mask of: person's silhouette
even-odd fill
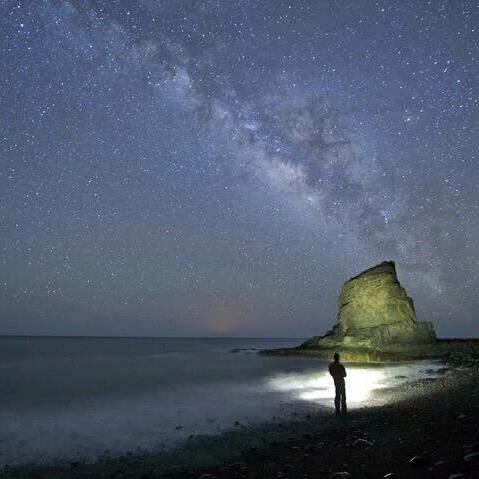
[[[335,389],[335,405],[336,415],[340,415],[340,413],[347,415],[346,397],[345,382],[346,372],[345,368],[339,361],[340,357],[338,353],[334,353],[334,361],[329,364],[329,372],[334,379]]]

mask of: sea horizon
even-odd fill
[[[155,339],[165,339],[169,338],[176,339],[188,339],[192,338],[203,339],[219,338],[226,339],[303,339],[309,336],[300,337],[284,336],[129,336],[107,335],[66,335],[44,334],[0,334],[0,337],[31,337],[38,338],[42,337],[55,338],[105,338],[110,339],[119,338],[146,339],[150,338]]]

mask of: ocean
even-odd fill
[[[0,337],[0,467],[30,464],[46,464],[77,460],[93,461],[100,457],[160,451],[173,448],[190,438],[200,435],[216,435],[239,427],[259,425],[266,422],[292,420],[313,411],[330,415],[334,393],[326,362],[308,358],[259,356],[258,351],[266,348],[295,346],[301,339],[229,338],[75,338],[53,337]],[[348,366],[347,391],[350,408],[367,406],[375,403],[374,391],[415,379],[437,376],[442,365],[437,362],[423,362],[370,367]]]

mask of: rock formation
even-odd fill
[[[397,276],[394,262],[387,261],[365,271],[347,281],[343,286],[339,296],[338,322],[331,331],[320,337],[314,337],[303,343],[302,348],[338,348],[342,350],[347,349],[380,350],[395,349],[398,345],[409,346],[434,343],[437,339],[431,322],[417,322],[413,302],[399,282]]]

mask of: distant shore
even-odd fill
[[[393,401],[389,405],[353,410],[348,417],[339,419],[322,413],[299,417],[297,421],[252,428],[244,426],[218,437],[205,437],[187,444],[177,458],[160,454],[133,455],[117,458],[106,458],[94,464],[70,463],[55,467],[28,467],[5,469],[0,478],[73,479],[93,478],[142,479],[198,479],[259,478],[263,479],[328,477],[336,471],[347,471],[357,478],[382,477],[391,471],[402,477],[446,477],[461,473],[468,479],[479,473],[479,368],[474,364],[469,367],[453,367],[440,379],[419,381],[381,392]],[[181,463],[186,451],[189,458],[188,464]]]

